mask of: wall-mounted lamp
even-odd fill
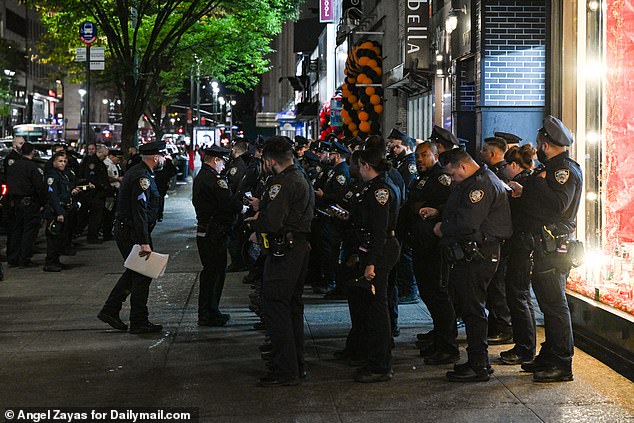
[[[460,12],[466,15],[467,11],[466,5],[459,9],[452,9],[448,14],[445,20],[445,29],[448,34],[450,34],[457,28],[458,24],[458,17]]]
[[[437,55],[436,53],[436,62],[441,63],[443,62],[444,58],[443,54],[438,53]]]

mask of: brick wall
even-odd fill
[[[499,0],[484,4],[484,74],[483,86],[484,105],[489,106],[543,106],[545,101],[545,42],[546,28],[545,5],[543,1],[525,1]]]
[[[476,107],[476,86],[474,70],[474,61],[467,66],[460,66],[460,82],[458,86],[460,87],[459,98],[459,111],[474,111]]]

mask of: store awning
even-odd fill
[[[405,69],[403,64],[400,65],[388,71],[385,75],[385,85],[386,89],[398,90],[403,92],[410,96],[431,90],[432,86],[433,72],[428,70],[414,69],[413,70]]]

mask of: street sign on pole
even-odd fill
[[[91,47],[90,52],[90,60],[93,61],[104,61],[105,59],[105,47]]]
[[[75,61],[78,62],[85,62],[86,60],[86,48],[84,47],[80,47],[82,48],[76,48],[76,56]]]
[[[90,64],[90,70],[105,70],[105,62],[101,61],[94,61],[96,62],[91,61]]]
[[[95,23],[89,21],[85,21],[80,25],[80,29],[79,33],[81,41],[88,46],[89,46],[96,41],[97,35],[97,27]]]

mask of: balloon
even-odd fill
[[[361,121],[367,121],[369,118],[369,114],[366,112],[360,112],[358,116]]]
[[[370,49],[374,47],[374,44],[372,42],[368,41],[364,42],[358,47],[361,49]]]
[[[362,66],[368,66],[371,59],[367,57],[364,56],[359,58],[358,63]]]
[[[371,96],[375,94],[375,88],[373,87],[366,87],[365,90],[366,95]]]
[[[370,103],[373,105],[379,105],[381,102],[381,97],[378,95],[375,94],[370,96]]]
[[[370,123],[364,121],[359,125],[359,129],[363,132],[368,133],[370,132],[371,127]]]
[[[350,104],[354,104],[357,103],[358,99],[357,96],[353,95],[350,95],[348,98],[348,100]]]
[[[367,62],[367,66],[369,66],[371,68],[376,68],[378,65],[377,61],[372,59],[371,59]]]
[[[356,123],[352,122],[347,125],[347,126],[350,131],[353,131],[358,129],[358,127]]]
[[[374,106],[374,111],[379,115],[381,115],[383,112],[383,106],[379,104]]]

